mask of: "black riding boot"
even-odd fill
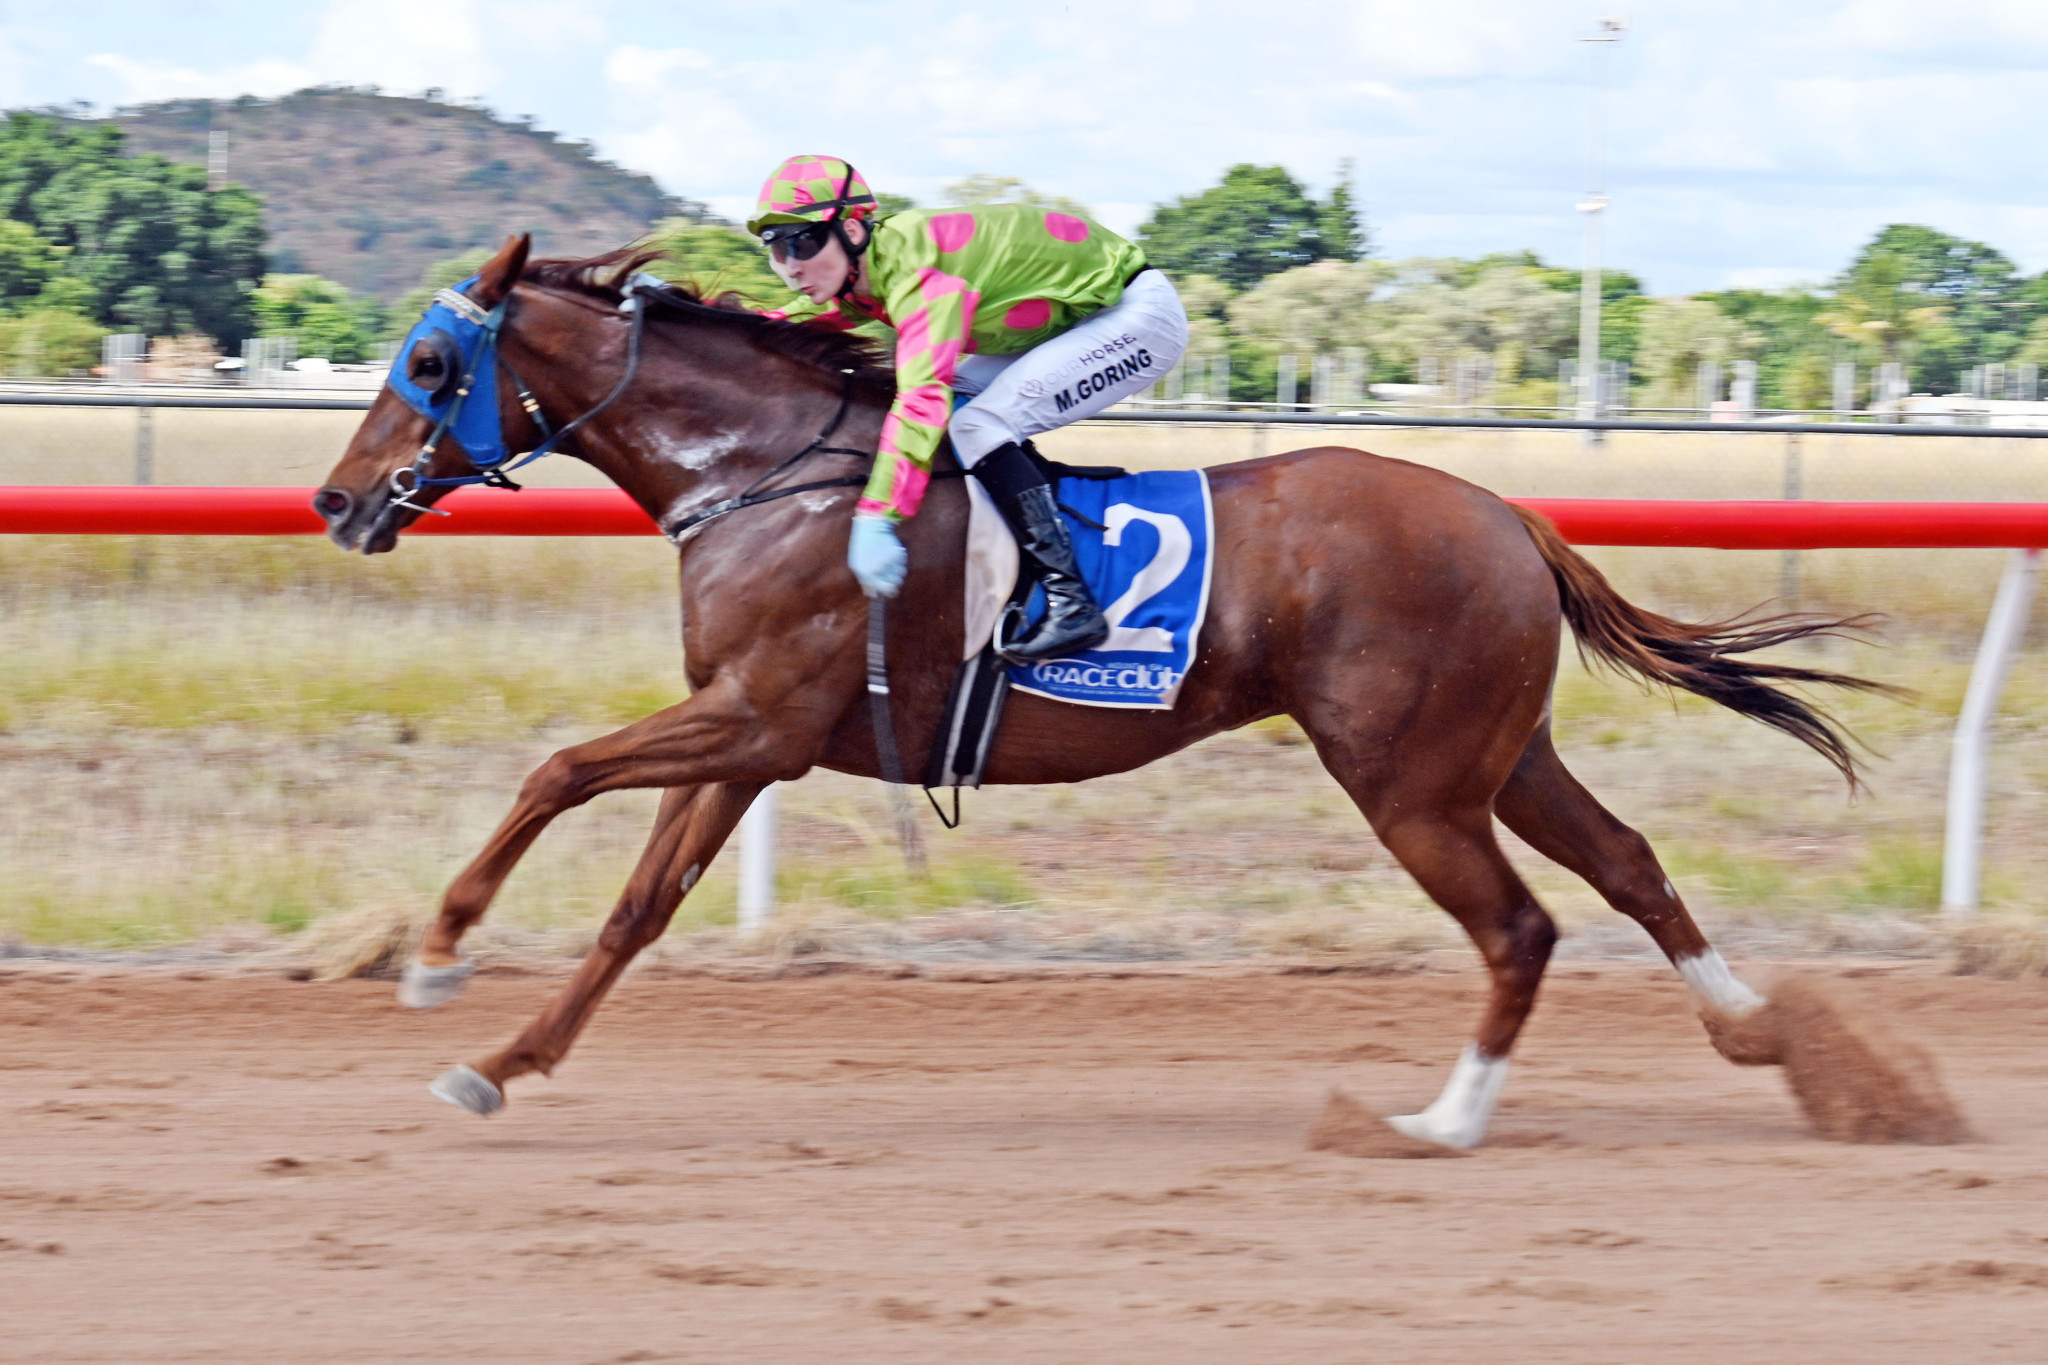
[[[1007,443],[981,458],[970,471],[980,478],[1016,539],[1027,571],[1044,587],[1046,614],[1031,633],[1002,647],[1001,654],[1013,662],[1026,664],[1091,649],[1106,638],[1110,628],[1078,569],[1069,530],[1056,505],[1051,483],[1029,453],[1016,443]]]

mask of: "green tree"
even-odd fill
[[[1079,202],[1065,196],[1043,194],[1019,178],[979,173],[948,185],[940,192],[943,206],[962,207],[995,204],[1017,204],[1048,208],[1082,217],[1093,218],[1093,211]]]
[[[773,273],[766,248],[741,230],[671,218],[657,225],[647,240],[668,254],[650,268],[661,277],[688,283],[708,298],[730,293],[754,308],[769,308],[789,300],[793,291]]]
[[[1973,337],[2023,333],[2030,318],[2016,318],[2015,314],[2029,306],[2015,263],[1995,248],[1918,225],[1892,225],[1883,229],[1862,251],[1847,273],[1855,277],[1859,264],[1880,253],[1889,253],[1904,262],[1907,289],[1930,297],[1949,309],[1956,326]]]
[[[1306,393],[1310,372],[1306,367],[1310,356],[1350,347],[1370,347],[1377,340],[1373,299],[1393,271],[1384,263],[1329,260],[1270,276],[1251,289],[1228,300],[1224,311],[1229,323],[1220,348],[1231,353],[1233,395],[1245,401],[1270,401],[1275,397],[1279,356],[1291,354],[1297,356],[1299,392]],[[1184,298],[1195,291],[1183,286]],[[1222,288],[1209,280],[1209,289]]]
[[[1643,398],[1650,407],[1692,408],[1697,400],[1699,365],[1708,362],[1723,365],[1745,354],[1750,339],[1741,324],[1706,299],[1679,297],[1650,299],[1641,313],[1638,345],[1631,364],[1636,376],[1648,386]]]
[[[1325,261],[1268,277],[1227,304],[1227,315],[1237,338],[1270,348],[1276,353],[1295,353],[1304,356],[1340,347],[1372,345],[1379,331],[1375,296],[1394,274],[1394,267],[1378,262]]]
[[[1574,334],[1574,299],[1554,287],[1520,255],[1469,261],[1446,258],[1416,258],[1396,263],[1324,261],[1271,276],[1228,302],[1234,392],[1241,399],[1270,399],[1279,356],[1292,353],[1301,359],[1353,347],[1366,349],[1374,377],[1408,381],[1418,380],[1428,357],[1446,369],[1461,356],[1484,355],[1492,359],[1496,384],[1512,386],[1527,376],[1547,382]]]
[[[1510,385],[1523,376],[1546,381],[1554,374],[1558,357],[1569,352],[1575,332],[1576,309],[1572,296],[1553,286],[1541,267],[1525,263],[1534,257],[1507,256],[1465,261],[1449,258],[1414,258],[1398,263],[1370,318],[1376,334],[1374,371],[1391,378],[1413,381],[1421,379],[1423,358],[1433,357],[1446,366],[1459,355],[1486,354],[1494,358],[1496,381]]]
[[[34,306],[18,316],[0,317],[0,363],[8,374],[23,376],[84,376],[101,361],[101,340],[108,330],[89,317],[71,309]]]
[[[1833,406],[1833,363],[1850,357],[1850,349],[1828,324],[1833,301],[1808,289],[1794,288],[1778,291],[1735,290],[1697,296],[1734,321],[1744,333],[1743,350],[1757,361],[1759,404],[1767,409],[1821,409]]]
[[[386,329],[382,307],[373,299],[357,295],[334,282],[312,274],[268,275],[252,297],[259,336],[296,336],[301,355],[323,357],[338,363],[363,363],[370,360],[376,342]]]
[[[1356,242],[1334,244],[1325,236],[1326,212],[1283,167],[1242,164],[1229,168],[1219,186],[1159,207],[1136,235],[1151,262],[1173,275],[1208,274],[1241,292],[1269,276],[1329,258],[1343,258],[1343,248],[1356,248]]]
[[[2034,319],[2043,316],[2048,293],[2040,283],[2023,280],[2010,258],[1992,247],[1919,225],[1893,224],[1878,232],[1835,283],[1836,306],[1829,319],[1838,334],[1857,343],[1865,358],[1904,362],[1917,387],[1939,392],[1960,388],[1967,366],[2010,358],[2024,343]]]
[[[1370,231],[1355,201],[1355,162],[1349,157],[1340,160],[1337,179],[1330,196],[1320,207],[1318,225],[1326,250],[1326,259],[1358,262],[1371,254]]]
[[[39,236],[28,225],[9,219],[0,219],[0,305],[15,307],[40,295],[62,266],[64,252]]]
[[[158,335],[202,331],[230,345],[250,333],[252,294],[263,273],[261,205],[254,195],[238,185],[209,191],[204,169],[174,164],[156,155],[124,157],[122,130],[110,124],[83,124],[17,111],[0,124],[0,215],[25,224],[46,241],[68,249],[61,272],[90,288],[90,313],[103,323]]]
[[[1909,364],[1915,381],[1935,387],[1953,377],[1939,372],[1951,368],[1959,334],[1949,321],[1949,306],[1928,293],[1913,274],[1913,263],[1899,252],[1866,250],[1836,283],[1832,305],[1818,317],[1822,325],[1857,348],[1861,358],[1874,362]],[[1936,356],[1931,375],[1918,363],[1931,348]]]
[[[1650,304],[1639,277],[1625,270],[1604,267],[1601,273],[1601,313],[1600,352],[1602,359],[1630,361],[1633,379],[1641,326]],[[1499,253],[1479,259],[1475,266],[1493,262],[1524,264],[1549,287],[1579,300],[1583,289],[1583,272],[1574,268],[1546,265],[1531,251]],[[1575,344],[1569,353],[1576,355]]]
[[[422,272],[420,284],[400,295],[387,312],[384,336],[388,339],[399,339],[406,335],[422,316],[439,290],[452,287],[478,273],[483,265],[496,254],[497,248],[483,246],[430,265]]]
[[[2048,316],[2035,320],[2018,349],[2011,358],[2014,362],[2034,364],[2041,371],[2048,372]]]
[[[1175,283],[1189,320],[1189,339],[1185,355],[1205,363],[1216,355],[1232,353],[1235,342],[1227,312],[1235,294],[1215,277],[1194,275],[1180,278]]]

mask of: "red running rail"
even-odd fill
[[[1924,503],[1574,499],[1513,499],[1551,518],[1567,539],[1580,544],[1753,549],[1882,548],[2048,548],[2048,503]],[[0,534],[237,535],[319,534],[324,528],[310,508],[311,490],[296,488],[139,487],[117,486],[0,486]],[[406,534],[569,536],[643,535],[656,533],[652,521],[622,493],[611,489],[530,489],[516,494],[490,489],[459,489],[440,502],[452,516],[421,518]]]
[[[313,490],[300,488],[222,487],[28,486],[0,486],[0,533],[160,535],[265,535],[322,534],[325,528],[310,506]],[[566,536],[655,535],[655,524],[617,489],[528,489],[515,494],[500,490],[468,488],[454,490],[437,504],[452,515],[421,517],[405,534]]]

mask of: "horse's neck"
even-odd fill
[[[643,352],[642,378],[571,441],[581,456],[623,490],[663,525],[736,494],[823,434],[821,445],[873,450],[883,408],[855,399],[840,413],[840,392],[780,360],[748,351],[735,356],[678,356],[664,348],[651,356]],[[585,385],[572,379],[553,405],[565,417],[595,405],[604,395],[575,392]],[[859,467],[845,456],[813,457],[828,472],[791,471],[796,482],[853,472]],[[572,368],[549,361],[548,372],[570,375]]]

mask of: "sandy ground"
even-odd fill
[[[2048,984],[1949,978],[1928,965],[1821,965],[1848,1000],[1933,1050],[1984,1141],[1963,1147],[1840,1147],[1808,1136],[1778,1076],[1716,1059],[1668,973],[1633,964],[1558,971],[1523,1045],[1490,1148],[1462,1160],[1370,1161],[1305,1151],[1304,1138],[1332,1083],[1385,1112],[1426,1101],[1473,1016],[1482,982],[1476,971],[1308,978],[1217,967],[983,981],[858,976],[742,981],[651,971],[630,978],[555,1080],[515,1083],[508,1112],[480,1121],[429,1100],[425,1079],[509,1035],[555,987],[549,976],[496,971],[444,1012],[404,1014],[382,984],[62,969],[45,964],[0,972],[0,1352],[5,1361],[819,1361],[1889,1361],[2037,1359],[2048,1298]]]

